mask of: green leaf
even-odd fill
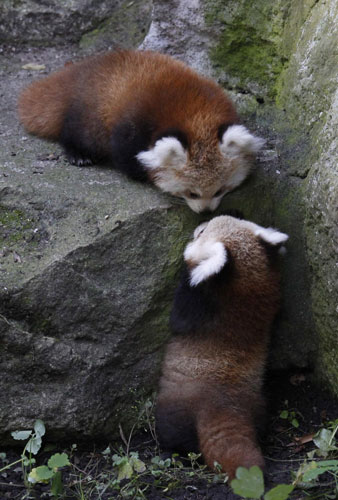
[[[129,460],[130,464],[131,465],[135,472],[140,473],[144,472],[146,469],[145,463],[139,459],[134,457],[131,457],[130,462]]]
[[[37,437],[31,437],[26,446],[26,450],[28,453],[37,454],[41,447],[41,445],[42,441],[40,436],[35,436]]]
[[[158,465],[160,461],[160,457],[158,456],[156,456],[151,459],[151,463],[156,464],[154,465]]]
[[[32,457],[30,458],[26,456],[25,455],[22,459],[22,462],[25,467],[30,467],[36,463],[36,459]]]
[[[238,467],[236,474],[237,479],[231,480],[231,486],[234,492],[235,493],[245,498],[255,499],[259,499],[263,495],[264,491],[264,483],[263,474],[261,470],[258,466],[254,466],[249,469],[242,467]]]
[[[337,473],[338,471],[338,460],[328,460],[326,461],[316,462],[312,462],[311,464],[311,468],[307,469],[304,473],[302,479],[305,482],[310,482],[317,478],[320,475],[324,473],[329,471]]]
[[[155,470],[152,470],[151,473],[154,477],[158,477],[162,475],[164,473],[160,470],[159,469]]]
[[[33,468],[31,472],[29,473],[28,478],[29,482],[33,483],[40,482],[47,482],[53,477],[54,473],[53,471],[46,466],[40,466],[36,468]]]
[[[292,425],[296,428],[300,427],[299,426],[299,423],[297,419],[295,418],[293,418],[291,422]]]
[[[0,458],[1,460],[5,460],[6,458],[6,453],[5,452],[1,452],[0,454]]]
[[[285,419],[287,419],[289,415],[289,414],[288,410],[283,410],[280,414],[280,418]]]
[[[112,458],[113,460],[113,464],[119,466],[128,462],[128,458],[125,456],[122,457],[118,455],[114,454]]]
[[[289,498],[289,494],[293,491],[295,485],[291,485],[281,484],[271,489],[268,493],[264,495],[264,500],[286,500]]]
[[[41,438],[44,434],[45,436],[45,426],[42,420],[38,419],[35,421],[34,428],[34,429],[36,436],[40,436]]]
[[[319,433],[312,439],[315,444],[321,451],[326,452],[336,449],[338,449],[333,445],[332,445],[331,441],[333,433],[328,429],[323,428],[325,429],[321,429]]]
[[[12,437],[16,440],[25,440],[29,438],[31,436],[32,432],[31,430],[26,430],[22,431],[15,431],[11,432]]]
[[[54,474],[54,475],[51,486],[51,492],[53,496],[58,497],[62,494],[63,490],[62,475],[63,474],[59,471]]]
[[[53,455],[52,455],[48,461],[48,467],[56,471],[59,468],[70,465],[69,459],[67,454],[65,453],[59,454],[61,453],[57,453]]]
[[[126,462],[118,467],[118,478],[117,478],[119,481],[125,479],[129,479],[132,477],[133,473],[133,469],[129,462]]]
[[[337,459],[333,459],[331,460],[327,460],[316,462],[316,464],[320,467],[332,467],[332,469],[338,468],[338,461]]]

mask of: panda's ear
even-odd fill
[[[240,125],[232,125],[225,131],[222,137],[220,147],[222,153],[226,156],[232,157],[236,157],[241,154],[255,154],[262,148],[265,143],[265,140],[254,135],[249,132],[244,126]]]
[[[182,169],[186,165],[187,159],[187,153],[180,140],[175,137],[163,137],[156,141],[155,145],[147,151],[142,151],[136,156],[143,166],[150,170],[166,166],[178,169]]]
[[[266,228],[260,227],[255,231],[255,235],[259,237],[266,243],[273,246],[279,246],[286,242],[289,238],[288,235],[277,230],[272,228]]]
[[[227,251],[222,243],[217,241],[211,242],[205,242],[201,243],[198,239],[188,244],[184,253],[184,258],[190,270],[190,286],[196,286],[210,277],[219,273],[227,262],[228,258]]]

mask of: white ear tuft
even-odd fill
[[[274,246],[284,243],[288,240],[288,235],[284,233],[280,232],[275,229],[271,228],[260,228],[255,231],[255,235],[258,236],[266,242]]]
[[[170,166],[178,168],[182,168],[185,166],[187,159],[187,154],[180,141],[174,137],[165,137],[156,141],[156,142],[153,148],[148,151],[144,151],[137,154],[136,157],[144,166],[150,169],[154,169],[166,166]]]
[[[244,126],[240,125],[232,125],[227,129],[223,135],[221,143],[220,148],[223,154],[227,156],[234,157],[238,156],[241,153],[246,153],[255,154],[261,149],[265,142],[265,140],[261,138],[255,136],[250,133]]]
[[[227,261],[227,252],[224,246],[221,242],[205,242],[201,245],[199,241],[194,241],[196,242],[189,243],[184,253],[185,260],[190,260],[197,265],[191,270],[190,281],[191,286],[197,286],[197,285],[211,276],[219,273]]]

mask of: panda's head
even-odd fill
[[[264,140],[251,134],[243,125],[232,125],[225,128],[224,126],[209,130],[198,140],[189,140],[186,134],[178,130],[167,132],[155,141],[148,151],[141,151],[137,156],[138,160],[156,186],[165,192],[185,200],[188,205],[194,212],[213,211],[218,207],[224,195],[231,191],[241,184],[248,175],[253,159],[264,144]]]
[[[184,259],[188,267],[190,286],[195,287],[217,275],[228,265],[235,269],[234,278],[238,284],[249,291],[263,285],[271,273],[271,255],[281,253],[284,249],[283,244],[288,240],[288,235],[272,228],[264,228],[254,223],[229,216],[220,216],[198,226],[195,230],[193,240],[187,246],[184,253]]]

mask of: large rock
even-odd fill
[[[7,63],[12,65],[3,90],[1,106],[4,113],[3,145],[0,155],[1,174],[0,183],[1,264],[0,275],[0,372],[0,434],[18,427],[28,427],[37,416],[44,420],[51,431],[50,436],[111,436],[121,421],[127,426],[133,417],[132,410],[156,385],[163,345],[168,336],[168,319],[172,296],[186,238],[199,220],[188,208],[171,204],[166,197],[150,186],[130,182],[122,175],[106,167],[76,168],[64,161],[57,146],[26,136],[18,124],[15,114],[16,91],[29,79],[26,71],[21,69],[27,54],[4,58],[4,68]],[[39,63],[50,63],[58,52],[49,50],[39,53]],[[66,59],[72,54],[62,53]]]
[[[307,250],[311,271],[313,310],[316,326],[318,347],[316,354],[316,363],[317,373],[338,395],[338,262],[338,115],[338,3],[333,0],[326,2],[302,1],[302,8],[292,4],[289,21],[286,27],[285,39],[289,39],[291,34],[296,31],[297,35],[290,49],[291,55],[289,64],[282,74],[278,99],[297,130],[308,139],[308,152],[294,170],[294,175],[304,178],[302,185],[302,197],[304,202],[306,241]]]
[[[97,49],[106,49],[118,46],[129,47],[136,47],[142,40],[147,32],[150,21],[151,7],[151,0],[140,0],[133,2],[126,0],[65,0],[49,0],[45,1],[25,0],[2,0],[0,4],[0,42],[13,44],[32,44],[42,46],[79,42],[84,37],[82,41],[83,48],[87,49],[93,47]]]

